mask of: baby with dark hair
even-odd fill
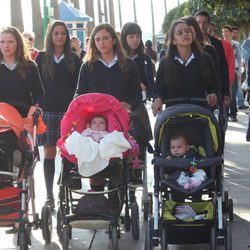
[[[183,159],[188,158],[192,159],[193,157],[197,156],[197,152],[194,150],[189,148],[188,142],[186,137],[185,136],[180,134],[181,135],[175,135],[171,137],[170,142],[170,154],[165,158],[170,159],[181,158]],[[200,186],[202,182],[206,179],[206,172],[202,169],[197,169],[193,172],[181,171],[180,175],[176,181],[187,190]]]

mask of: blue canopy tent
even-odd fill
[[[69,33],[73,36],[77,36],[81,41],[83,46],[84,46],[85,35],[86,31],[86,26],[87,22],[92,21],[93,21],[92,17],[89,16],[83,13],[79,10],[75,8],[71,5],[63,1],[62,0],[59,4],[59,13],[60,19],[64,21],[69,29]]]

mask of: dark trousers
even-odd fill
[[[235,80],[233,81],[232,90],[232,100],[230,106],[229,105],[228,115],[232,117],[236,117],[237,115],[237,104],[236,99],[238,88],[238,79],[236,74],[235,76]]]

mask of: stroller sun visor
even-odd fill
[[[154,132],[155,138],[155,146],[159,148],[162,142],[164,132],[165,134],[165,129],[172,118],[184,117],[188,117],[192,118],[192,117],[197,120],[202,119],[206,119],[207,121],[211,136],[213,143],[213,148],[216,153],[219,150],[220,146],[220,136],[218,123],[216,119],[212,113],[207,109],[196,105],[190,104],[178,104],[169,107],[162,112],[158,117],[156,121]]]
[[[104,117],[107,121],[107,128],[108,132],[113,132],[114,130],[121,131],[124,133],[125,138],[129,138],[128,137],[130,118],[128,112],[121,106],[119,101],[114,97],[107,94],[93,93],[78,96],[78,97],[71,102],[71,103],[61,122],[61,138],[58,140],[57,145],[60,149],[62,155],[72,162],[76,164],[77,160],[74,155],[69,155],[65,146],[65,141],[68,136],[74,131],[81,133],[88,125],[93,117],[100,115]]]
[[[3,131],[12,129],[18,138],[20,137],[21,132],[23,132],[24,128],[24,123],[22,118],[19,113],[15,108],[10,105],[6,103],[0,102],[0,130]]]

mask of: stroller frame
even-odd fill
[[[0,177],[12,183],[11,186],[3,187],[3,191],[13,189],[16,196],[11,199],[14,202],[20,202],[19,208],[17,209],[15,213],[19,213],[19,217],[11,218],[14,214],[6,216],[6,218],[0,218],[1,227],[14,227],[8,232],[13,233],[18,232],[17,244],[21,250],[28,250],[28,245],[31,245],[30,233],[32,227],[35,231],[40,227],[42,230],[43,238],[47,244],[51,241],[52,222],[50,210],[47,206],[43,206],[41,214],[41,219],[39,219],[39,215],[36,211],[35,200],[35,189],[33,173],[36,165],[39,160],[39,155],[36,136],[37,136],[38,120],[40,115],[40,111],[36,109],[32,116],[33,116],[33,136],[31,136],[29,132],[25,130],[21,131],[19,140],[23,140],[25,133],[30,143],[30,150],[22,150],[22,160],[17,167],[14,161],[12,166],[14,171],[0,171]],[[23,121],[17,110],[13,107],[24,109],[28,113],[30,106],[20,103],[16,103],[12,106],[6,103],[0,103],[0,112],[6,120],[8,115],[17,117],[16,122],[21,124],[19,128],[22,128]],[[1,207],[6,206],[7,209],[11,208],[8,197],[1,200]],[[32,216],[32,220],[30,223],[29,214],[29,202],[31,206]],[[8,131],[12,131],[11,121],[8,128]],[[9,112],[5,113],[4,108]]]
[[[207,190],[210,198],[209,200],[213,203],[214,209],[214,217],[212,221],[187,222],[178,220],[170,221],[163,219],[163,209],[165,201],[172,200],[169,195],[172,191],[173,186],[170,183],[162,181],[161,177],[160,168],[166,167],[167,168],[171,167],[177,169],[188,170],[188,162],[184,165],[179,163],[186,160],[178,159],[178,165],[175,164],[174,160],[167,160],[161,156],[161,143],[158,139],[159,133],[163,133],[161,129],[165,126],[164,121],[168,122],[172,119],[195,119],[197,115],[200,116],[207,116],[209,120],[214,126],[216,130],[218,141],[218,145],[220,145],[220,134],[216,118],[213,115],[209,110],[199,106],[191,104],[178,104],[167,108],[166,110],[161,113],[157,120],[155,128],[155,136],[156,140],[155,147],[155,157],[153,161],[154,165],[154,179],[155,183],[154,187],[153,210],[153,217],[148,221],[145,233],[145,249],[152,249],[160,244],[161,244],[161,249],[167,249],[167,244],[188,244],[201,243],[210,241],[210,249],[216,249],[217,243],[225,246],[225,249],[231,249],[232,245],[231,230],[227,222],[227,218],[223,218],[223,178],[222,180],[223,168],[222,159],[218,157],[210,161],[202,161],[201,165],[206,166],[206,168],[215,167],[214,180],[212,183],[206,183],[199,189],[185,193],[185,198],[189,198],[198,191],[202,191],[202,194],[205,194],[204,190]],[[188,237],[183,240],[179,239],[172,239],[171,228],[175,228],[175,234],[180,235],[181,230],[185,230],[186,235],[191,230],[191,236],[197,234],[197,224],[203,224],[206,228],[206,237],[201,240],[194,240],[193,237]],[[218,148],[217,153],[220,157],[220,149]],[[181,227],[180,225],[189,225],[185,227]],[[187,205],[191,203],[183,203]]]

